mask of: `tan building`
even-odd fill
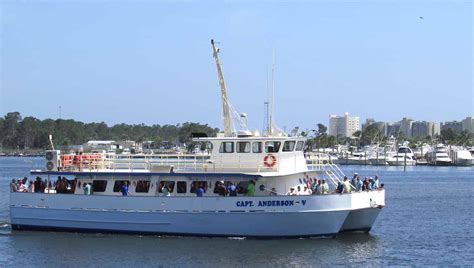
[[[349,113],[346,112],[343,116],[330,115],[329,120],[329,130],[328,135],[333,136],[351,137],[355,132],[360,130],[360,118],[356,116],[349,116]]]

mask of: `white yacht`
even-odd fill
[[[474,157],[472,156],[470,151],[465,149],[461,149],[454,152],[454,164],[458,166],[470,166],[474,165]]]
[[[46,151],[46,164],[44,170],[32,170],[31,174],[38,177],[35,183],[35,193],[10,192],[10,210],[11,226],[14,231],[29,230],[50,230],[92,232],[136,233],[145,234],[240,237],[295,237],[332,236],[345,231],[369,231],[385,203],[385,191],[383,187],[372,191],[354,192],[339,194],[334,191],[344,174],[331,162],[306,161],[304,154],[306,138],[297,136],[289,137],[275,131],[271,120],[266,136],[255,135],[248,131],[234,131],[232,125],[232,107],[229,102],[217,50],[213,41],[211,41],[219,77],[223,108],[224,132],[216,137],[196,137],[193,142],[202,143],[211,155],[112,155],[97,153],[67,154],[58,150]],[[309,186],[317,180],[325,179],[329,189],[320,195],[308,195],[308,191],[298,191],[298,187]]]
[[[414,152],[407,146],[400,146],[396,154],[391,156],[392,157],[387,158],[387,161],[390,166],[412,166],[416,165],[416,161]]]
[[[452,160],[450,157],[446,148],[443,144],[438,144],[434,149],[427,154],[427,157],[429,165],[440,166],[448,166],[452,165]]]

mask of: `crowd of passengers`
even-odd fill
[[[32,180],[28,180],[28,177],[24,177],[23,179],[19,178],[17,179],[13,178],[10,183],[10,192],[25,192],[44,193],[46,189],[54,189],[58,193],[70,193],[70,194],[74,193],[77,183],[77,179],[69,180],[64,177],[58,176],[58,180],[51,180],[48,182],[37,176],[34,181]]]
[[[366,191],[379,190],[384,188],[384,184],[380,182],[378,176],[373,177],[366,177],[362,181],[356,172],[350,182],[347,177],[348,176],[344,176],[343,181],[338,183],[337,187],[332,191],[331,191],[327,182],[323,179],[319,179],[315,178],[311,180],[307,180],[307,184],[303,186],[292,187],[287,193],[287,195],[320,195],[332,193],[338,193],[340,194],[345,193]]]

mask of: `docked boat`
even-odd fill
[[[416,165],[416,161],[414,152],[407,146],[400,146],[396,154],[391,156],[392,157],[387,158],[387,163],[391,166],[412,166]]]
[[[34,186],[34,193],[10,192],[10,210],[11,226],[14,231],[29,230],[55,230],[89,232],[135,233],[144,234],[240,237],[296,237],[333,236],[340,232],[353,231],[369,231],[385,203],[385,191],[384,187],[370,191],[337,194],[334,189],[345,175],[330,161],[307,161],[304,153],[306,138],[299,136],[289,136],[277,131],[271,119],[265,137],[247,130],[235,131],[232,122],[233,107],[230,105],[219,59],[219,51],[211,40],[219,77],[223,109],[224,131],[216,137],[196,137],[192,139],[211,154],[179,155],[114,155],[102,153],[87,153],[71,154],[57,150],[48,150],[45,155],[45,169],[31,171],[31,175],[37,176]],[[328,189],[321,194],[310,195],[305,188],[323,179],[328,183]]]
[[[427,154],[427,158],[428,162],[429,165],[438,166],[451,166],[452,164],[452,160],[450,157],[446,148],[443,144],[438,144],[434,149]]]
[[[454,151],[454,161],[453,161],[456,166],[470,166],[474,165],[474,157],[472,156],[470,151],[465,149],[459,149],[461,150]]]

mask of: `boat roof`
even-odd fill
[[[258,178],[263,177],[259,174],[235,173],[213,172],[214,173],[193,172],[176,172],[172,173],[168,172],[160,172],[134,171],[76,171],[51,171],[31,170],[30,173],[32,175],[43,175],[66,176],[146,176],[165,176],[172,177],[176,176],[199,177],[212,177],[233,176],[237,176],[246,177],[250,179],[254,178]]]

